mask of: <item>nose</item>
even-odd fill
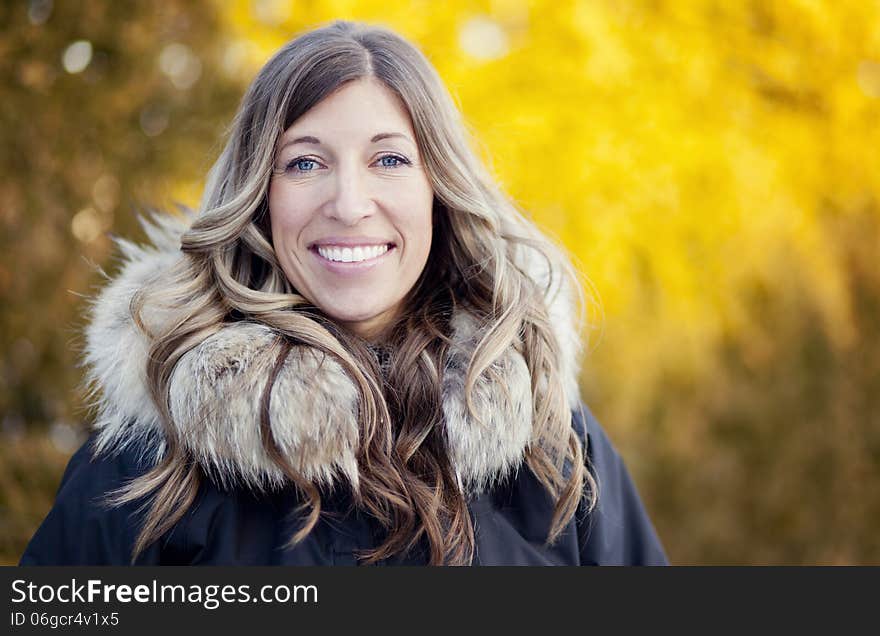
[[[356,225],[361,219],[371,216],[375,211],[376,205],[369,187],[368,178],[355,168],[338,170],[335,180],[334,191],[326,207],[328,217],[335,219],[347,225]]]

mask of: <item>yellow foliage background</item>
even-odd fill
[[[880,563],[880,258],[880,164],[880,4],[873,2],[768,1],[498,0],[481,2],[265,1],[199,3],[213,17],[212,30],[194,50],[209,68],[241,90],[273,52],[297,32],[339,17],[382,23],[413,39],[434,63],[465,115],[478,151],[508,192],[549,232],[569,249],[596,295],[582,384],[583,393],[630,467],[673,563]],[[200,134],[185,151],[177,150],[174,175],[121,183],[140,200],[166,205],[173,200],[195,203],[220,137]],[[98,261],[109,259],[109,243],[101,237],[81,248]],[[19,535],[32,531],[44,510],[20,514]],[[10,561],[24,545],[18,538],[7,542]],[[10,489],[28,479],[4,477]],[[230,120],[235,105],[230,99],[222,115]],[[197,82],[188,93],[206,90]]]

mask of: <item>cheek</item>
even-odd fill
[[[432,219],[431,210],[420,211],[418,215],[408,218],[405,237],[408,248],[404,253],[404,260],[403,265],[406,270],[406,277],[411,283],[422,273],[429,259],[433,237]]]
[[[291,234],[296,235],[306,222],[306,214],[307,208],[306,203],[282,186],[270,188],[268,199],[269,215],[273,239],[276,245],[289,239]]]
[[[433,234],[434,221],[433,214],[433,194],[429,193],[424,199],[420,207],[421,213],[419,217],[417,230],[423,244],[423,248],[426,253],[430,250]]]
[[[417,247],[419,252],[426,250],[430,247],[431,238],[433,227],[433,193],[427,185],[419,183],[407,188],[401,188],[389,195],[389,200],[394,201],[394,208],[399,223],[412,247]]]

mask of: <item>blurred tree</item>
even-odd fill
[[[5,177],[0,182],[0,337],[3,357],[0,367],[0,464],[4,466],[0,490],[0,556],[14,561],[50,503],[66,456],[85,427],[78,387],[77,344],[84,304],[75,294],[89,293],[99,279],[88,260],[105,265],[112,249],[107,230],[134,235],[134,208],[143,205],[164,205],[190,194],[209,166],[219,138],[244,88],[219,69],[218,60],[223,53],[215,4],[208,2],[117,3],[93,0],[71,3],[36,0],[0,5],[0,84],[4,95],[0,103],[0,169]],[[50,429],[54,445],[31,435],[36,431],[44,438]]]
[[[607,318],[596,328],[583,376],[584,395],[617,443],[637,480],[674,563],[880,563],[880,339],[880,282],[877,265],[880,248],[880,166],[875,157],[880,137],[880,4],[796,0],[652,2],[608,0],[506,0],[290,2],[286,0],[174,1],[159,4],[33,1],[0,8],[4,29],[0,43],[2,165],[8,178],[0,181],[0,334],[4,355],[0,376],[0,539],[0,557],[13,561],[50,503],[74,428],[80,430],[74,341],[84,304],[66,290],[87,294],[98,280],[81,256],[106,264],[111,255],[106,229],[132,234],[131,202],[166,206],[173,197],[193,204],[242,90],[270,54],[295,33],[340,16],[385,24],[413,39],[436,65],[475,134],[475,145],[499,179],[537,222],[569,248],[597,290]],[[48,427],[52,436],[23,434]]]
[[[626,445],[631,457],[636,457],[644,494],[652,503],[661,535],[681,563],[706,564],[833,564],[880,563],[880,494],[880,270],[877,266],[880,223],[876,202],[846,213],[828,208],[819,221],[834,247],[834,257],[851,297],[855,336],[849,346],[840,347],[831,339],[790,255],[781,254],[773,281],[756,277],[742,287],[740,298],[749,326],[728,325],[714,354],[712,369],[698,378],[676,367],[674,359],[666,363],[649,399],[640,407],[640,432]]]

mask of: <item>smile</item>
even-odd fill
[[[346,278],[363,276],[381,267],[393,252],[397,251],[396,245],[390,244],[380,245],[347,247],[329,246],[314,246],[309,250],[323,270],[335,276],[340,276]]]
[[[372,245],[370,246],[338,247],[332,246],[318,246],[315,248],[318,254],[323,258],[330,261],[335,262],[347,263],[369,261],[377,258],[386,253],[390,247],[389,245]]]

